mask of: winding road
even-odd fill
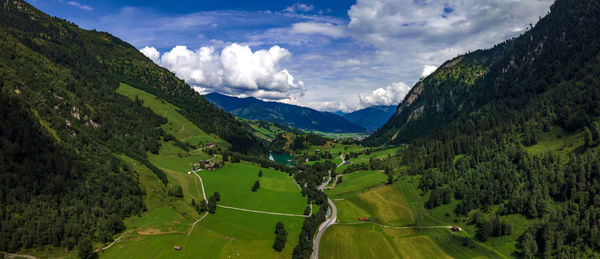
[[[328,203],[330,206],[331,210],[331,214],[329,218],[318,227],[317,233],[314,239],[313,240],[313,251],[312,258],[317,259],[318,259],[319,247],[320,241],[322,236],[326,229],[332,225],[336,224],[337,216],[337,209],[334,203],[328,197]]]
[[[318,259],[319,246],[322,236],[326,229],[332,225],[336,224],[337,218],[337,208],[333,202],[329,197],[328,199],[328,203],[331,209],[331,213],[329,218],[324,221],[319,227],[316,235],[313,240],[313,248],[312,259]],[[318,189],[322,191],[324,190],[331,180],[331,171],[330,169],[328,180],[319,186]],[[341,154],[340,157],[342,161],[337,167],[344,165],[345,161],[344,154]]]

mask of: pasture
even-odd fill
[[[373,171],[368,170],[364,171],[360,171],[349,174],[343,176],[343,183],[337,184],[335,188],[331,189],[325,191],[328,196],[332,199],[347,198],[352,197],[356,195],[369,187],[373,187],[383,183],[387,180],[387,176],[383,173],[379,171]]]
[[[302,214],[308,205],[306,198],[301,195],[299,187],[295,184],[290,176],[286,173],[249,164],[241,163],[229,164],[223,168],[213,171],[202,171],[198,173],[203,179],[207,197],[217,191],[220,193],[221,199],[219,204],[232,207],[281,213]],[[260,188],[255,192],[251,191],[252,186],[257,179],[260,183]],[[258,171],[262,170],[264,176],[258,177]]]

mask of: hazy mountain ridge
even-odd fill
[[[331,113],[318,111],[313,109],[294,105],[276,102],[266,102],[252,97],[242,98],[232,97],[216,93],[213,93],[203,96],[208,100],[217,106],[232,114],[246,119],[255,120],[263,120],[276,122],[300,129],[307,130],[313,130],[325,132],[365,132],[366,128],[354,124],[339,116]]]
[[[398,107],[394,106],[385,106],[373,106],[365,108],[349,113],[343,114],[342,117],[349,121],[353,123],[364,127],[370,131],[373,131],[378,129],[385,124],[396,111]]]

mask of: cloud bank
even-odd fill
[[[267,50],[258,50],[253,52],[250,47],[234,43],[225,47],[219,52],[212,47],[203,47],[197,50],[191,50],[184,46],[177,46],[161,55],[154,47],[145,47],[139,50],[156,63],[168,69],[192,86],[200,93],[218,92],[242,97],[249,96],[271,100],[293,100],[303,95],[305,90],[303,82],[294,78],[287,69],[280,69],[281,63],[291,58],[291,53],[287,50],[278,46],[274,46]]]
[[[373,91],[369,95],[360,94],[359,97],[360,104],[364,107],[374,106],[379,105],[397,105],[402,102],[407,93],[410,91],[411,87],[406,84],[401,82],[397,82],[387,86],[384,88],[379,88]]]

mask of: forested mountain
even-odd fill
[[[166,184],[167,180],[163,172],[149,163],[146,157],[147,152],[157,152],[160,144],[168,135],[159,127],[166,119],[147,108],[138,100],[131,100],[115,92],[121,81],[142,89],[177,105],[184,116],[206,132],[215,134],[232,144],[232,150],[240,152],[265,152],[264,147],[232,116],[215,107],[167,70],[159,67],[132,46],[107,33],[84,30],[67,21],[50,17],[21,0],[1,0],[0,5],[0,115],[2,119],[0,129],[0,251],[9,251],[51,244],[72,249],[74,244],[86,239],[105,241],[112,239],[112,234],[122,230],[124,217],[142,212],[145,207],[136,174],[115,155],[122,154],[129,156],[146,165]]]
[[[355,124],[363,127],[370,131],[376,130],[386,123],[395,112],[397,108],[396,106],[372,106],[349,113],[342,115],[343,118]]]
[[[472,92],[472,86],[483,76],[487,74],[493,63],[503,56],[512,43],[508,41],[488,50],[480,50],[457,57],[444,63],[433,73],[417,83],[409,92],[388,121],[365,140],[365,144],[370,145],[395,144],[404,143],[423,135],[431,130],[444,125],[456,118],[469,104],[464,98]]]
[[[522,257],[571,258],[597,257],[600,247],[600,134],[600,2],[593,0],[558,0],[551,6],[551,13],[539,21],[536,26],[516,39],[505,42],[489,50],[473,52],[448,62],[435,73],[418,83],[400,106],[396,115],[366,143],[372,144],[395,143],[413,140],[403,155],[403,162],[409,169],[409,174],[421,174],[420,188],[431,193],[425,207],[432,208],[456,199],[455,212],[460,215],[484,215],[473,216],[479,227],[477,236],[482,242],[492,236],[505,235],[497,215],[522,214],[534,222],[518,239],[518,248]]]
[[[313,109],[299,106],[276,102],[267,102],[252,97],[242,98],[232,97],[216,93],[212,93],[204,96],[208,100],[219,107],[232,114],[246,119],[255,120],[263,120],[277,122],[293,127],[305,130],[315,130],[325,132],[365,132],[366,128],[354,124],[337,115],[330,113],[317,111]]]

